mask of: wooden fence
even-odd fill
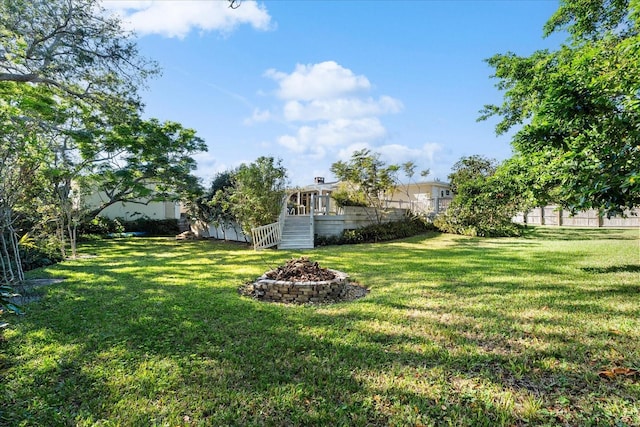
[[[551,205],[543,207],[535,208],[525,214],[522,213],[513,218],[514,222],[522,224],[575,227],[604,227],[615,228],[640,227],[640,211],[637,209],[625,212],[625,217],[615,217],[609,218],[599,216],[597,210],[592,210],[582,211],[573,216],[567,211],[555,205]]]

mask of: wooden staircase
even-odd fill
[[[313,217],[309,215],[288,215],[284,217],[284,225],[282,232],[281,240],[277,247],[280,249],[310,249],[314,247],[313,224],[312,225]]]

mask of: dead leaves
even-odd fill
[[[294,281],[321,281],[332,280],[336,277],[334,273],[325,268],[321,268],[317,262],[312,262],[306,257],[300,257],[302,258],[289,260],[286,264],[264,274],[266,277],[273,280]]]
[[[636,369],[616,367],[611,369],[605,370],[598,372],[598,376],[604,379],[613,380],[620,378],[640,378],[640,372]]]

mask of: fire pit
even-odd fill
[[[366,295],[367,290],[357,285],[350,284],[347,273],[339,271],[320,267],[317,262],[313,262],[305,257],[291,260],[284,265],[267,272],[253,283],[247,284],[240,290],[242,294],[251,296],[257,299],[265,301],[302,304],[309,303],[320,303],[341,301],[355,298]]]

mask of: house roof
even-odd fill
[[[333,190],[336,188],[340,181],[333,181],[335,182],[315,183],[296,188],[290,190],[308,191],[323,190]]]
[[[310,191],[331,190],[335,190],[338,185],[341,181],[334,181],[332,182],[318,183],[314,183],[306,185],[301,187],[289,189],[291,191],[295,190],[300,191]],[[431,186],[436,186],[446,188],[450,188],[450,183],[442,181],[434,180],[429,181],[424,181],[408,183],[400,183],[398,187]]]
[[[426,185],[435,186],[450,187],[450,183],[448,182],[436,180],[433,180],[429,181],[424,181],[408,183],[400,183],[401,186],[424,186]]]

